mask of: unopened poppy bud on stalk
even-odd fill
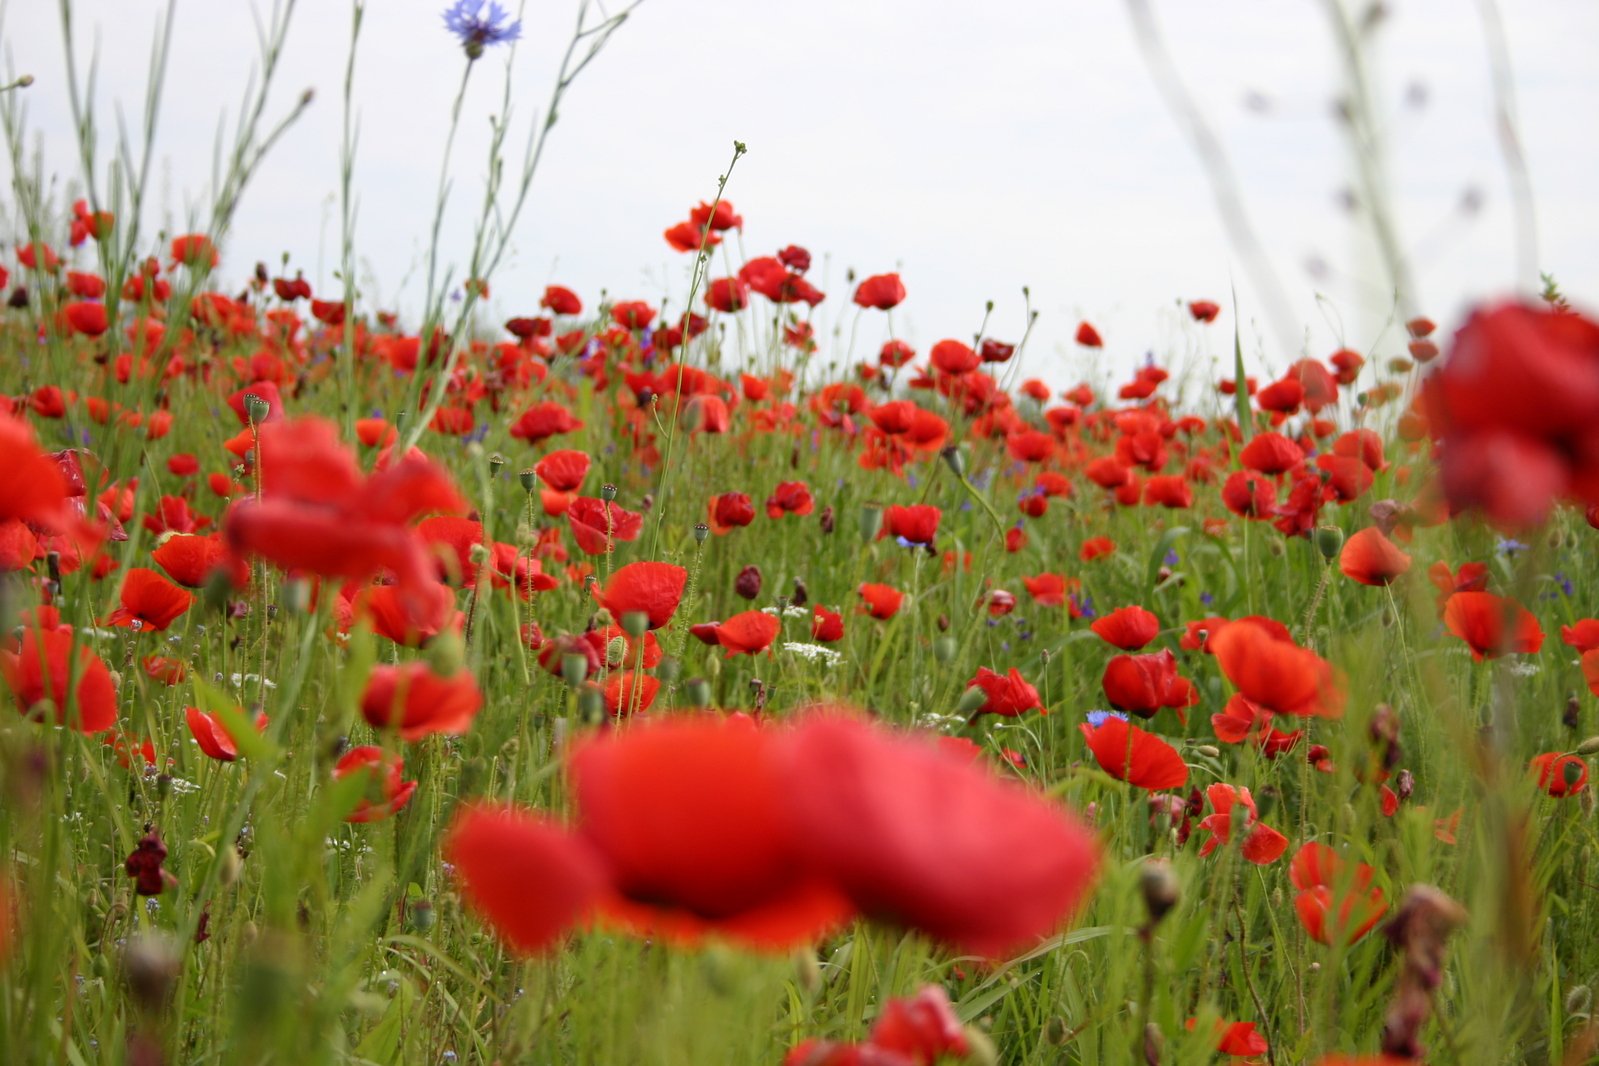
[[[954,637],[944,633],[933,641],[933,653],[936,660],[942,663],[952,662],[958,653],[958,643]]]
[[[1151,927],[1158,924],[1177,904],[1180,898],[1180,883],[1168,860],[1152,859],[1144,864],[1139,879],[1140,888],[1150,919]]]
[[[1586,739],[1579,744],[1576,750],[1577,754],[1584,756],[1599,754],[1599,736],[1594,736]]]
[[[705,707],[710,704],[711,696],[711,684],[706,678],[696,677],[688,680],[685,685],[685,697],[689,705],[695,707]]]
[[[575,687],[580,684],[586,679],[588,671],[588,658],[580,653],[569,653],[562,656],[561,663],[561,675],[563,680],[567,685]]]
[[[966,472],[965,458],[957,446],[952,445],[944,448],[940,453],[943,460],[956,476],[964,479]]]
[[[875,540],[882,526],[883,518],[882,508],[868,503],[862,507],[859,518],[859,526],[862,539],[869,542]]]
[[[596,687],[583,687],[579,692],[578,701],[579,712],[585,722],[598,722],[605,714],[603,693]]]
[[[648,631],[650,621],[649,614],[644,611],[624,611],[621,617],[620,623],[625,633],[635,638],[641,638]]]
[[[957,706],[957,711],[963,716],[970,716],[976,713],[988,700],[988,694],[982,687],[974,685],[964,691]]]
[[[1338,557],[1342,549],[1344,541],[1344,534],[1340,528],[1328,526],[1322,526],[1315,530],[1314,539],[1315,545],[1324,559],[1330,561]]]

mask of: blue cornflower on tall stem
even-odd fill
[[[479,58],[487,46],[519,40],[521,32],[521,20],[507,22],[510,14],[497,3],[488,3],[487,16],[481,14],[486,0],[458,0],[443,13],[446,28],[460,40],[470,61]]]

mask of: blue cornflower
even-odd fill
[[[1091,728],[1098,729],[1107,720],[1111,718],[1117,718],[1125,722],[1128,721],[1128,716],[1124,713],[1112,711],[1096,710],[1091,710],[1084,716]]]
[[[521,32],[521,20],[506,23],[510,15],[497,3],[489,3],[486,17],[482,13],[486,0],[457,0],[443,15],[447,30],[456,35],[461,42],[470,61],[479,58],[486,46],[519,40]]]
[[[1529,545],[1514,539],[1501,539],[1496,546],[1499,553],[1508,556],[1527,549]]]
[[[1169,566],[1173,566],[1178,565],[1180,558],[1178,552],[1174,549],[1170,549],[1166,554],[1164,558],[1164,563]]]
[[[1199,599],[1202,605],[1208,608],[1212,606],[1214,602],[1214,595],[1207,591],[1203,591],[1200,595]]]

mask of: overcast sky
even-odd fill
[[[1192,362],[1231,350],[1231,287],[1237,285],[1249,347],[1257,337],[1270,372],[1295,357],[1271,330],[1221,223],[1204,169],[1159,94],[1120,0],[806,0],[647,0],[572,89],[491,300],[497,318],[531,312],[546,282],[569,284],[592,304],[603,287],[615,298],[684,301],[689,259],[670,251],[660,234],[713,192],[737,138],[749,144],[726,193],[746,220],[741,247],[751,257],[797,242],[813,251],[824,353],[841,354],[854,311],[843,274],[900,270],[910,294],[893,325],[921,350],[946,335],[970,340],[992,298],[991,336],[1014,342],[1023,332],[1022,286],[1041,313],[1024,369],[1064,385],[1098,367],[1128,368],[1145,354]],[[1352,177],[1334,106],[1342,78],[1321,0],[1151,1],[1163,34],[1196,101],[1221,138],[1309,353],[1325,356],[1341,341],[1369,351],[1383,304],[1380,277],[1339,197]],[[1395,0],[1370,58],[1392,160],[1392,201],[1415,272],[1419,306],[1446,324],[1472,301],[1510,293],[1518,283],[1506,170],[1495,138],[1488,52],[1477,0]],[[466,58],[441,23],[442,1],[371,0],[359,48],[355,92],[360,115],[358,252],[365,296],[415,317],[448,113]],[[1592,305],[1599,281],[1599,141],[1583,131],[1599,119],[1599,5],[1587,0],[1500,0],[1539,226],[1539,261],[1577,301]],[[301,0],[273,94],[275,115],[312,87],[317,100],[275,149],[247,193],[223,255],[233,285],[261,258],[274,267],[285,250],[315,285],[333,288],[338,256],[338,150],[350,7],[339,0]],[[180,0],[157,148],[156,224],[181,232],[204,215],[219,117],[233,121],[256,45],[248,3]],[[29,149],[38,148],[63,208],[77,173],[56,3],[12,0],[4,16],[5,64],[37,79],[25,92]],[[109,158],[118,107],[136,125],[159,6],[151,0],[75,0],[81,70],[97,52],[101,158]],[[456,146],[444,254],[461,271],[485,171],[488,116],[498,108],[508,52],[494,48],[474,68]],[[569,0],[529,6],[513,64],[514,158],[545,99],[577,8]],[[1229,305],[1218,325],[1198,330],[1178,311],[1178,301],[1201,298]],[[857,355],[885,340],[883,317],[873,311],[859,324]],[[1097,324],[1108,348],[1094,355],[1071,343],[1080,319]]]

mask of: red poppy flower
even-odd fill
[[[1166,742],[1117,716],[1112,715],[1107,717],[1096,727],[1084,722],[1080,727],[1089,748],[1102,769],[1111,776],[1150,791],[1163,791],[1182,787],[1188,781],[1188,768],[1179,752]]]
[[[1562,641],[1580,653],[1585,653],[1599,647],[1599,619],[1581,619],[1573,625],[1562,625],[1561,630]]]
[[[1366,863],[1359,863],[1351,875],[1343,872],[1343,862],[1332,848],[1324,844],[1308,841],[1296,853],[1290,864],[1290,880],[1300,891],[1295,901],[1296,912],[1310,937],[1323,945],[1354,943],[1369,933],[1386,912],[1387,902],[1381,889],[1370,884],[1376,872]]]
[[[1083,562],[1089,562],[1104,556],[1112,554],[1116,551],[1116,543],[1108,537],[1098,536],[1084,541],[1080,549],[1079,555]]]
[[[173,265],[183,265],[196,270],[208,270],[217,266],[219,259],[217,251],[209,238],[202,234],[191,234],[174,238],[171,243],[170,250]]]
[[[1027,682],[1016,668],[1010,668],[1008,675],[1002,675],[980,666],[974,679],[968,682],[967,689],[976,688],[981,690],[987,698],[972,716],[974,720],[984,714],[994,714],[1003,717],[1017,717],[1030,710],[1038,709],[1042,715],[1049,713],[1041,705],[1039,694],[1036,688]]]
[[[769,518],[779,518],[786,514],[801,516],[809,515],[814,510],[814,501],[808,486],[803,482],[780,482],[766,502],[766,508]]]
[[[412,662],[399,665],[381,665],[373,667],[361,700],[362,715],[376,729],[395,727],[404,741],[414,741],[431,734],[459,735],[468,730],[483,701],[474,676],[465,669],[450,677],[439,676],[424,662]]]
[[[615,541],[633,541],[641,534],[643,526],[643,515],[625,509],[614,503],[591,497],[576,497],[566,511],[569,527],[579,548],[589,555],[605,554],[613,549]]]
[[[441,852],[455,870],[465,900],[517,954],[532,955],[546,950],[587,912],[603,892],[606,879],[603,865],[584,840],[535,813],[508,806],[469,806],[461,807],[446,834]]]
[[[437,586],[425,547],[406,523],[427,512],[458,513],[466,508],[446,472],[416,453],[393,462],[364,478],[352,454],[340,444],[334,424],[311,417],[267,423],[259,429],[261,496],[234,503],[224,523],[228,546],[241,554],[258,555],[286,569],[360,582],[388,570],[396,579],[395,595],[405,614],[419,620],[437,605]]]
[[[1530,761],[1529,769],[1537,773],[1539,787],[1549,795],[1558,798],[1573,795],[1582,791],[1588,783],[1588,770],[1586,762],[1577,754],[1551,752],[1537,755]]]
[[[534,467],[535,474],[551,489],[558,492],[575,492],[580,488],[590,468],[591,458],[586,452],[574,450],[558,450],[545,455]]]
[[[1250,617],[1226,624],[1208,636],[1208,648],[1217,659],[1226,677],[1245,697],[1275,713],[1336,718],[1343,714],[1344,697],[1330,664],[1315,653],[1294,643],[1279,623],[1270,626]]]
[[[1066,606],[1068,582],[1063,575],[1052,573],[1044,573],[1034,576],[1022,576],[1021,580],[1027,592],[1039,606],[1052,607]]]
[[[822,643],[831,643],[841,639],[845,635],[842,615],[819,604],[813,608],[812,639]]]
[[[1209,785],[1206,791],[1207,797],[1215,813],[1201,820],[1199,826],[1213,834],[1200,849],[1200,857],[1210,855],[1220,844],[1230,843],[1234,820],[1248,831],[1240,846],[1240,852],[1246,860],[1258,865],[1267,865],[1279,859],[1286,850],[1288,841],[1280,832],[1258,821],[1256,805],[1248,788],[1222,783]]]
[[[69,303],[63,311],[69,324],[74,331],[92,338],[96,338],[104,334],[109,327],[106,305],[96,302],[80,302]]]
[[[193,594],[173,583],[156,571],[148,568],[133,568],[128,571],[121,591],[120,604],[104,621],[108,625],[146,631],[163,631],[179,616],[188,610],[194,599]]]
[[[1108,662],[1102,677],[1102,687],[1111,706],[1148,719],[1164,706],[1181,710],[1198,702],[1198,694],[1191,682],[1177,674],[1175,655],[1169,648],[1156,653],[1137,655],[1117,655]]]
[[[753,521],[755,513],[751,499],[746,493],[724,493],[711,499],[709,506],[709,524],[716,535],[723,535],[735,528],[747,526]]]
[[[214,534],[178,534],[166,537],[152,553],[153,560],[178,584],[191,588],[202,588],[213,572],[220,570],[226,574],[233,588],[242,588],[249,583],[249,568],[247,563],[230,552],[221,535]]]
[[[712,248],[721,243],[722,238],[716,232],[707,232],[703,226],[696,225],[691,221],[682,221],[665,230],[663,235],[668,244],[677,252],[689,252]]]
[[[877,619],[888,619],[893,617],[900,608],[904,599],[904,594],[892,586],[876,583],[862,583],[858,589],[858,594],[862,597],[863,603],[860,609],[862,613],[866,613]]]
[[[1498,657],[1508,653],[1536,653],[1541,647],[1544,635],[1536,617],[1514,600],[1485,592],[1459,592],[1449,597],[1444,608],[1444,622],[1449,631],[1467,643],[1475,660]]]
[[[659,691],[660,683],[659,678],[634,670],[612,672],[607,678],[601,692],[606,711],[613,718],[627,717],[636,713],[641,714],[650,708]]]
[[[1340,554],[1339,567],[1344,575],[1361,584],[1379,586],[1388,584],[1408,570],[1412,558],[1392,543],[1377,526],[1372,526],[1359,531],[1347,539]]]
[[[936,537],[942,514],[941,509],[934,505],[918,504],[909,506],[891,505],[883,510],[883,523],[879,533],[879,539],[888,536],[900,537],[917,545],[932,544]]]
[[[1103,347],[1103,341],[1097,330],[1089,323],[1084,321],[1079,324],[1074,338],[1078,344],[1086,347],[1099,348]]]
[[[236,741],[217,717],[205,713],[194,707],[186,707],[185,712],[187,725],[193,737],[204,754],[213,759],[225,762],[235,761],[238,755]],[[255,724],[258,731],[264,730],[268,722],[265,714],[258,714]]]
[[[664,719],[588,741],[575,750],[569,763],[580,816],[576,829],[603,862],[612,889],[597,904],[601,915],[639,932],[688,942],[714,932],[758,949],[786,949],[815,939],[850,916],[849,902],[802,855],[798,831],[789,810],[794,794],[781,770],[777,735],[753,724],[710,717]]]
[[[642,330],[647,328],[656,316],[656,310],[644,301],[626,301],[613,304],[611,316],[613,321],[619,327],[629,330]]]
[[[963,375],[975,370],[980,362],[978,355],[968,346],[957,340],[947,339],[938,342],[931,348],[930,359],[935,368],[949,375]]]
[[[1569,310],[1538,305],[1510,303],[1476,310],[1456,335],[1450,355],[1440,371],[1429,378],[1423,395],[1428,421],[1439,442],[1442,483],[1453,508],[1480,507],[1491,521],[1506,527],[1525,527],[1541,523],[1556,500],[1566,496],[1589,506],[1599,502],[1599,470],[1589,457],[1594,453],[1594,427],[1599,421],[1599,378],[1591,372],[1599,359],[1599,323]]]
[[[1304,450],[1280,433],[1266,432],[1254,435],[1239,454],[1239,460],[1245,468],[1267,474],[1279,474],[1299,465],[1304,459]]]
[[[690,211],[690,221],[697,227],[708,227],[715,231],[725,231],[729,229],[742,229],[743,221],[742,216],[738,215],[730,201],[718,199],[714,205],[702,202]]]
[[[344,820],[359,823],[383,820],[402,809],[409,801],[417,786],[415,781],[403,781],[403,759],[396,753],[385,754],[382,748],[374,746],[358,746],[351,749],[335,763],[333,777],[337,780],[353,775],[364,775],[368,780],[367,793]]]
[[[775,616],[759,610],[740,612],[719,624],[716,631],[716,641],[725,649],[728,659],[738,654],[755,655],[767,649],[781,631],[781,621]]]
[[[1188,309],[1193,319],[1198,322],[1207,323],[1213,322],[1218,315],[1221,309],[1216,302],[1208,300],[1201,300],[1188,302]]]
[[[886,311],[896,306],[906,298],[906,289],[897,273],[870,276],[860,283],[854,295],[854,303],[864,308],[873,308]]]
[[[1031,945],[1057,928],[1077,909],[1095,878],[1100,856],[1092,833],[1058,804],[997,776],[983,764],[948,754],[929,740],[890,733],[854,719],[823,715],[803,722],[788,739],[786,777],[800,844],[813,866],[826,871],[864,913],[918,929],[961,950],[997,957]]]
[[[38,448],[32,429],[25,423],[0,411],[0,521],[15,519],[53,529],[60,528],[68,519],[64,504],[68,495],[67,483],[59,464]]]
[[[582,312],[583,306],[579,297],[570,289],[556,285],[547,286],[539,305],[559,315],[576,315]]]
[[[22,714],[32,717],[43,704],[48,706],[58,724],[72,724],[82,732],[91,734],[106,731],[116,723],[117,693],[109,671],[99,657],[86,647],[75,647],[73,632],[67,627],[40,631],[30,627],[23,634],[16,650],[0,650],[0,670]],[[77,676],[76,688],[71,688],[69,682],[72,676]],[[68,691],[73,693],[69,718]]]
[[[1094,633],[1113,646],[1126,651],[1134,651],[1146,646],[1157,636],[1160,628],[1157,616],[1140,606],[1133,605],[1118,609],[1094,621],[1090,627]]]
[[[681,599],[688,575],[683,567],[661,562],[646,561],[628,564],[616,570],[606,584],[603,593],[596,592],[596,598],[619,622],[629,613],[638,612],[647,615],[650,629],[658,629],[670,621]]]
[[[548,438],[572,432],[583,427],[584,423],[576,419],[566,407],[556,401],[547,401],[532,405],[511,425],[510,436],[527,441],[531,445],[535,445]]]

